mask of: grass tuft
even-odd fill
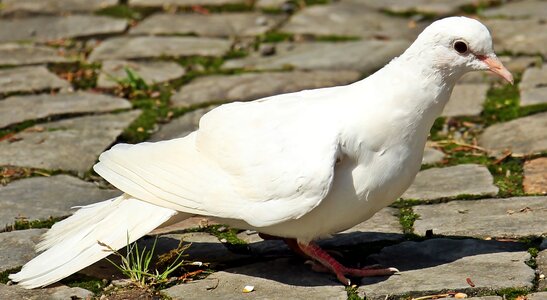
[[[119,265],[106,257],[106,259],[133,282],[138,286],[144,288],[164,284],[168,282],[170,275],[181,267],[184,262],[182,254],[189,246],[189,245],[178,248],[178,252],[174,260],[161,272],[156,269],[153,271],[151,270],[154,253],[157,241],[157,236],[150,251],[145,247],[141,250],[136,242],[132,243],[129,243],[129,236],[127,236],[127,241],[126,254],[124,255],[103,242],[98,241],[99,245],[104,247],[110,252],[121,259],[121,264]]]

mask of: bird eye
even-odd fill
[[[461,54],[463,54],[467,52],[468,50],[468,46],[466,42],[460,40],[455,42],[453,46],[456,51]]]

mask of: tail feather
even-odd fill
[[[44,286],[53,283],[78,271],[109,255],[105,248],[96,242],[100,241],[115,249],[119,249],[125,246],[128,240],[132,242],[161,225],[177,213],[177,211],[138,200],[127,195],[123,195],[119,197],[88,206],[82,208],[72,216],[56,224],[44,237],[37,248],[45,251],[23,266],[22,270],[18,273],[9,275],[9,278],[25,288],[32,288]]]

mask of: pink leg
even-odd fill
[[[346,275],[360,277],[380,276],[391,275],[399,271],[394,268],[361,268],[363,269],[348,268],[344,266],[337,261],[325,251],[321,249],[318,245],[312,242],[305,244],[298,242],[299,248],[307,255],[320,263],[336,275],[339,281],[346,285],[352,285],[349,279],[345,277]]]

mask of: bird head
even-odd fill
[[[469,71],[484,70],[490,70],[507,81],[513,84],[513,76],[503,65],[494,52],[490,33],[486,27],[477,20],[465,17],[449,17],[437,21],[428,26],[419,36],[416,41],[409,49],[416,55],[429,58],[430,62],[435,68],[456,74],[460,76]],[[432,55],[421,55],[425,52],[433,52]]]

